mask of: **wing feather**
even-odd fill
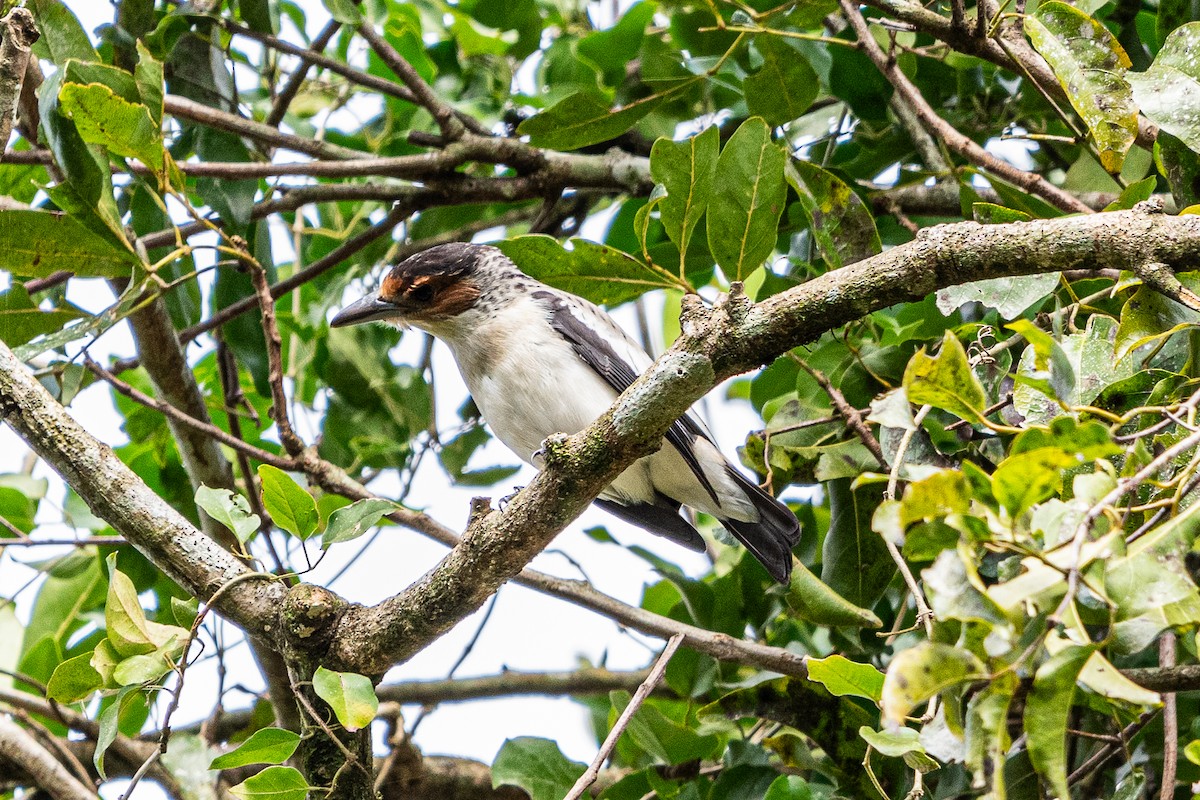
[[[564,298],[550,291],[537,291],[533,296],[547,305],[550,310],[550,325],[571,344],[578,355],[619,394],[629,387],[638,376],[626,358],[621,357],[611,343],[600,333],[583,321]],[[692,443],[696,436],[712,441],[700,423],[688,413],[671,424],[665,438],[677,451],[701,484],[719,507],[721,500],[694,454]],[[623,330],[614,325],[609,325],[612,335],[621,337],[629,348],[637,352],[641,350]],[[597,317],[598,324],[608,321],[603,317]]]

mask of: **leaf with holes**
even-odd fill
[[[1200,50],[1200,22],[1191,22],[1171,32],[1152,64],[1145,72],[1129,74],[1129,79],[1134,97],[1143,114],[1165,131],[1179,138],[1194,152],[1200,152],[1200,61],[1196,55]]]
[[[1102,166],[1113,175],[1121,171],[1125,156],[1135,139],[1138,129],[1137,108],[1126,73],[1132,62],[1113,34],[1100,22],[1075,8],[1057,0],[1052,0],[1039,6],[1035,14],[1025,17],[1025,30],[1034,46],[1050,65],[1072,105],[1082,118],[1098,147]]]

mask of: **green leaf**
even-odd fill
[[[29,0],[28,7],[33,11],[41,37],[41,41],[49,49],[51,60],[57,65],[62,66],[70,59],[77,59],[84,62],[100,62],[102,59],[92,45],[89,37],[77,18],[61,0]]]
[[[315,532],[319,521],[319,515],[313,497],[284,471],[266,464],[258,466],[258,472],[262,485],[262,494],[264,506],[276,525],[302,539],[306,539]]]
[[[1024,723],[1030,759],[1038,773],[1046,780],[1057,797],[1066,798],[1070,797],[1066,766],[1066,735],[1077,676],[1094,650],[1094,646],[1070,646],[1052,657],[1038,668],[1026,704]]]
[[[91,664],[92,652],[87,652],[66,660],[57,666],[47,684],[47,696],[55,701],[68,704],[78,702],[88,697],[95,691],[103,687],[104,681],[101,675]]]
[[[912,357],[904,373],[903,383],[909,402],[918,405],[930,405],[950,412],[963,419],[974,421],[981,418],[983,409],[987,407],[986,397],[982,386],[968,362],[964,348],[952,331],[945,331],[942,346],[936,358],[928,356],[923,348]]]
[[[62,329],[68,323],[85,315],[82,312],[68,308],[43,311],[31,301],[27,292],[22,284],[14,283],[7,291],[0,293],[0,339],[11,347],[23,344],[38,336],[52,333]]]
[[[708,214],[707,233],[710,252],[729,280],[743,280],[763,263],[773,251],[786,193],[784,173],[786,155],[771,139],[770,130],[763,118],[751,117],[742,124],[726,144],[719,157]]]
[[[1032,451],[1015,454],[1004,460],[993,474],[993,489],[995,497],[1007,510],[1011,518],[1015,519],[1038,503],[1050,497],[1061,489],[1063,472],[1067,469],[1078,465],[1079,461],[1071,454],[1057,448],[1041,448]]]
[[[60,107],[59,90],[64,71],[58,71],[49,77],[40,89],[39,111],[51,151],[64,180],[44,190],[55,204],[94,234],[108,242],[113,248],[132,252],[115,199],[108,157],[102,148],[86,143],[73,121],[67,118]]]
[[[839,696],[854,696],[880,703],[885,675],[872,665],[851,661],[840,655],[835,654],[822,659],[810,658],[807,662],[809,679],[821,683],[832,694]]]
[[[1148,200],[1153,194],[1157,186],[1158,176],[1154,173],[1141,180],[1133,183],[1123,189],[1117,199],[1105,207],[1104,211],[1124,210],[1131,209],[1139,203]]]
[[[94,234],[70,216],[55,212],[15,209],[0,211],[0,269],[25,277],[44,277],[61,270],[68,270],[81,277],[129,277],[140,262],[128,249],[114,247],[104,239]]]
[[[208,515],[234,533],[239,542],[245,544],[260,527],[261,521],[258,515],[250,512],[248,502],[245,498],[226,489],[215,489],[202,485],[195,493],[194,500]]]
[[[294,768],[286,766],[270,766],[239,784],[230,788],[229,792],[242,800],[304,800],[311,789],[300,772]]]
[[[164,98],[164,68],[162,62],[156,60],[140,38],[136,43],[138,58],[134,74],[135,80],[142,103],[147,108],[156,129],[161,129]]]
[[[824,583],[803,564],[797,561],[794,566],[786,597],[788,607],[800,618],[826,626],[842,626],[862,628],[877,628],[883,626],[878,616],[868,609],[860,607],[848,601]]]
[[[646,702],[639,708],[629,722],[625,734],[633,744],[658,761],[669,764],[675,764],[710,758],[716,755],[721,745],[721,740],[713,734],[704,735],[669,718],[652,703]],[[631,701],[631,695],[627,692],[619,690],[610,692],[609,724],[613,724]]]
[[[666,190],[666,194],[658,203],[662,223],[670,240],[675,243],[681,253],[687,253],[692,233],[708,206],[712,195],[719,150],[719,137],[717,126],[710,126],[702,132],[681,142],[659,137],[653,145],[650,158],[651,177]]]
[[[300,735],[292,731],[275,727],[267,727],[256,731],[236,748],[213,759],[208,769],[223,770],[256,764],[281,764],[289,759],[298,747],[300,740]]]
[[[941,643],[922,642],[897,654],[889,665],[881,692],[880,707],[886,722],[902,725],[910,710],[946,689],[987,677],[987,672],[982,662],[971,652]]]
[[[786,177],[798,197],[814,241],[822,257],[832,269],[856,262],[881,252],[882,248],[873,214],[848,184],[836,175],[816,165],[797,159],[787,159]]]
[[[754,45],[764,60],[759,70],[743,79],[743,87],[746,103],[750,114],[760,116],[773,128],[800,117],[810,108],[820,89],[820,81],[815,71],[801,52],[787,43],[781,36],[761,35],[754,38]]]
[[[492,787],[515,786],[525,791],[532,800],[561,800],[587,768],[584,764],[568,760],[553,741],[534,737],[519,737],[506,740],[497,754],[491,769]]]
[[[1138,128],[1137,109],[1126,73],[1132,63],[1117,40],[1102,23],[1075,8],[1057,0],[1051,0],[1040,5],[1033,15],[1025,17],[1025,29],[1034,46],[1050,65],[1073,106],[1087,126],[1098,147],[1101,164],[1111,174],[1120,173],[1125,156],[1135,140]]]
[[[1007,326],[1022,331],[1031,345],[1022,355],[1016,370],[1017,385],[1013,393],[1014,406],[1026,419],[1027,424],[1045,424],[1063,413],[1059,401],[1071,408],[1090,404],[1104,387],[1135,373],[1134,359],[1118,359],[1114,353],[1113,344],[1115,324],[1111,317],[1097,314],[1089,318],[1084,332],[1067,335],[1059,342],[1022,319]]]
[[[872,519],[881,499],[883,483],[858,481],[842,478],[824,484],[830,499],[830,517],[829,530],[822,545],[821,581],[847,601],[865,609],[871,609],[883,594],[896,571],[896,567],[889,555],[882,539],[871,527]]]
[[[319,666],[313,676],[313,686],[316,694],[332,708],[339,722],[346,730],[351,732],[367,727],[373,721],[378,710],[378,700],[370,679],[357,673],[337,672]]]
[[[893,757],[900,757],[913,752],[924,754],[924,749],[919,740],[919,731],[912,728],[902,727],[894,731],[876,731],[868,727],[862,727],[859,732],[860,736],[875,750],[884,756]]]
[[[811,800],[813,793],[808,783],[804,778],[794,775],[781,775],[773,781],[762,800]]]
[[[164,153],[161,132],[146,106],[129,102],[115,94],[109,87],[99,84],[82,85],[74,83],[64,83],[60,91],[60,106],[65,116],[74,122],[81,136],[87,142],[101,145],[117,155],[137,158],[155,172],[161,172],[164,165]]]
[[[546,110],[523,121],[518,127],[518,133],[529,136],[532,146],[558,150],[574,150],[610,140],[625,132],[654,109],[663,99],[663,95],[653,95],[633,102],[619,109],[613,109],[610,102],[597,90],[587,90],[570,95]]]
[[[1200,22],[1191,22],[1174,30],[1167,38],[1152,64],[1145,72],[1129,74],[1133,96],[1141,110],[1151,121],[1181,140],[1194,152],[1200,152],[1200,116],[1195,112],[1200,106],[1200,65],[1196,64],[1195,54],[1200,48]]]
[[[150,653],[134,655],[124,658],[114,665],[110,678],[121,686],[135,686],[149,684],[156,682],[171,669],[173,662],[169,656],[172,650],[179,650],[176,642],[169,642],[167,646]]]
[[[1004,798],[1004,761],[1011,744],[1007,723],[1009,706],[1013,698],[1016,680],[1012,673],[1006,673],[975,694],[968,702],[964,735],[966,750],[965,764],[973,776],[972,788],[991,787],[995,797]]]
[[[337,22],[353,27],[359,25],[362,21],[362,15],[356,3],[351,0],[322,0],[323,4]]]
[[[332,513],[322,539],[322,548],[324,549],[335,543],[349,541],[361,536],[378,523],[380,519],[398,508],[397,504],[380,498],[367,498],[338,509]]]
[[[1044,300],[1058,285],[1061,277],[1056,273],[1044,273],[1015,280],[1011,278],[988,279],[940,289],[937,293],[937,306],[942,313],[948,315],[968,302],[978,302],[997,310],[1002,318],[1013,318],[1035,303]]]
[[[1194,625],[1200,618],[1200,593],[1192,579],[1187,560],[1200,530],[1200,503],[1193,503],[1187,509],[1143,535],[1131,544],[1125,556],[1107,561],[1104,576],[1105,595],[1117,606],[1117,622],[1112,628],[1119,652],[1133,652],[1147,646],[1167,627]]]
[[[132,581],[116,567],[117,554],[113,553],[106,559],[109,571],[109,585],[105,609],[105,621],[107,638],[121,657],[146,654],[167,645],[173,640],[178,644],[187,639],[188,631],[177,626],[161,624],[147,619],[139,601],[137,591]]]
[[[1122,308],[1115,343],[1116,356],[1122,359],[1139,348],[1159,341],[1181,331],[1200,327],[1200,314],[1195,311],[1147,286],[1142,284]],[[1189,280],[1185,285],[1192,289],[1198,288],[1194,280]]]
[[[102,780],[108,779],[104,768],[104,757],[107,750],[118,735],[120,716],[123,709],[132,696],[136,698],[135,687],[124,687],[112,698],[108,705],[101,713],[98,719],[99,726],[93,758],[93,762]]]
[[[1032,215],[1026,212],[987,202],[976,202],[971,205],[973,220],[982,224],[1003,224],[1026,221],[1033,219]],[[995,279],[999,280],[1007,280],[1013,283],[1012,279]]]
[[[569,240],[571,249],[566,249],[556,240],[546,235],[525,235],[499,242],[496,246],[517,264],[526,274],[553,287],[579,295],[595,303],[612,306],[634,299],[651,290],[663,288],[682,288],[671,276],[651,269],[633,257],[612,247],[577,238]]]

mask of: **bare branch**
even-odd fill
[[[31,47],[40,37],[32,13],[23,7],[12,8],[6,16],[0,19],[0,162],[4,161],[3,152],[11,135],[15,110],[30,59]]]
[[[0,714],[0,753],[17,764],[29,774],[34,784],[40,789],[45,791],[55,800],[98,800],[94,790],[81,784],[53,755],[39,744],[30,734],[6,716]]]

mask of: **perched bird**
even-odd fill
[[[334,327],[377,321],[416,326],[441,340],[449,347],[472,396],[494,434],[523,460],[539,468],[541,444],[553,433],[577,433],[598,418],[653,360],[599,307],[577,296],[549,287],[522,273],[514,262],[493,246],[456,243],[431,247],[390,268],[377,294],[365,297],[343,309],[330,323]],[[800,536],[796,515],[725,460],[700,421],[688,413],[671,426],[662,449],[633,463],[606,488],[594,503],[617,517],[697,551],[704,551],[703,538],[679,512],[683,504],[717,518],[763,565],[777,581],[788,582],[792,566],[791,549]]]

